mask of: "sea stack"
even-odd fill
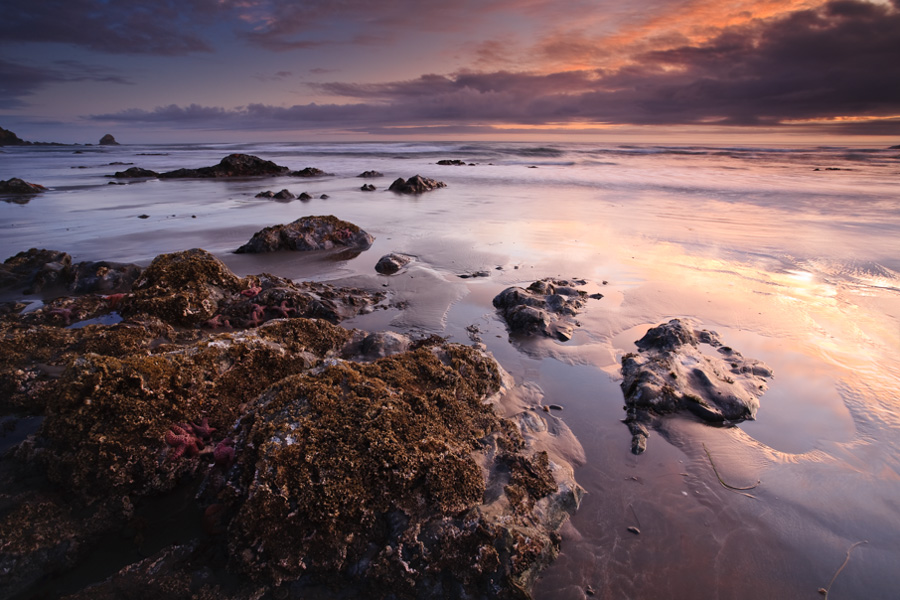
[[[99,141],[99,145],[121,145],[115,139],[113,135],[109,134],[105,134]]]

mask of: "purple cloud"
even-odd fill
[[[122,84],[131,84],[132,82],[114,70],[99,66],[86,64],[72,60],[56,61],[52,67],[39,67],[0,60],[0,108],[6,109],[17,108],[24,106],[23,98],[31,95],[47,84],[82,81],[91,81]]]

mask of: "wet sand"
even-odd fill
[[[893,597],[898,589],[900,466],[900,280],[897,261],[900,205],[885,192],[897,176],[888,171],[841,172],[827,184],[803,166],[668,162],[650,171],[642,165],[576,167],[556,164],[437,167],[432,159],[302,159],[265,156],[296,169],[311,163],[337,175],[319,180],[152,182],[63,188],[23,205],[0,207],[4,257],[33,246],[66,250],[77,260],[148,261],[157,254],[200,246],[216,254],[237,274],[265,273],[392,291],[406,306],[345,321],[344,326],[446,336],[453,341],[472,342],[471,328],[516,381],[564,408],[556,414],[573,430],[586,455],[575,476],[587,492],[581,508],[564,531],[563,553],[537,584],[535,598],[584,598],[589,585],[597,598],[811,598],[831,580],[852,545],[863,540],[831,587],[830,597]],[[755,421],[715,428],[684,415],[662,419],[644,455],[632,456],[624,415],[618,362],[648,328],[674,317],[691,317],[744,355],[765,361],[775,373]],[[490,302],[504,288],[550,277],[582,277],[605,298],[588,304],[571,342],[511,340]],[[323,213],[356,223],[377,238],[371,249],[352,259],[286,254],[251,256],[230,253],[261,227]],[[449,188],[410,198],[383,191],[394,177],[418,173],[448,182]],[[374,263],[392,250],[418,258],[404,273],[388,277],[374,273]],[[252,197],[259,190],[310,192],[314,200],[284,204]],[[386,173],[374,193],[361,193],[355,174],[373,168]],[[724,481],[737,486],[759,485],[743,494],[721,486],[709,458]],[[458,276],[484,270],[490,276],[464,279]]]

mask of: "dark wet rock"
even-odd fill
[[[35,293],[45,288],[57,286],[64,287],[70,280],[71,276],[72,260],[70,255],[64,252],[33,248],[6,259],[0,267],[0,289],[20,289],[27,294]]]
[[[382,173],[374,170],[365,171],[357,176],[363,178],[373,178],[382,177],[385,175]]]
[[[287,175],[290,170],[286,167],[280,166],[271,161],[268,161],[252,155],[240,154],[232,154],[222,159],[218,165],[193,169],[180,169],[159,174],[159,179],[178,178],[216,178],[239,177],[253,177]]]
[[[312,200],[312,196],[309,194],[305,192],[301,192],[297,197],[297,199],[304,202]]]
[[[113,135],[109,134],[105,134],[99,141],[99,145],[110,146],[121,145],[115,139]]]
[[[511,334],[548,336],[566,342],[571,338],[577,323],[574,318],[586,304],[587,293],[576,289],[575,286],[587,284],[584,280],[560,280],[549,278],[534,282],[526,289],[519,287],[511,287],[504,290],[493,299],[493,304],[505,319]]]
[[[376,191],[377,187],[372,184],[365,184],[361,186],[360,190],[363,191]]]
[[[414,260],[414,257],[398,253],[391,253],[381,257],[375,266],[375,270],[379,273],[387,275],[394,274]]]
[[[442,159],[437,162],[438,165],[451,166],[466,166],[467,162],[457,159]]]
[[[895,150],[900,150],[900,145],[896,145],[888,148],[888,149]]]
[[[446,183],[437,181],[433,179],[423,177],[419,175],[415,175],[409,179],[398,178],[390,185],[389,190],[405,194],[419,194],[437,189],[446,187]]]
[[[140,266],[134,264],[103,261],[86,262],[73,264],[72,275],[72,280],[68,287],[69,291],[77,294],[98,293],[108,294],[125,292],[130,290],[133,284],[140,276],[143,270]]]
[[[476,271],[469,273],[464,273],[457,276],[463,279],[476,278],[485,278],[490,276],[490,272],[485,270]]]
[[[268,198],[285,201],[286,200],[292,200],[296,198],[291,192],[286,189],[282,189],[282,190],[276,193],[269,190],[262,192],[258,193],[255,197],[260,198]]]
[[[322,194],[318,197],[321,199],[327,199],[331,197],[327,194]]]
[[[723,346],[716,332],[700,329],[691,320],[675,319],[651,329],[636,343],[640,352],[626,354],[622,359],[623,381],[621,385],[626,401],[626,422],[632,435],[632,451],[638,455],[645,450],[650,428],[655,416],[678,412],[690,412],[710,423],[732,422],[755,419],[760,398],[767,388],[767,380],[773,376],[768,366],[754,359],[745,358],[738,352]],[[699,344],[705,344],[717,349],[718,357],[702,351]]]
[[[5,181],[0,181],[0,194],[36,194],[46,191],[46,187],[41,185],[27,182],[19,178],[12,178]]]
[[[372,244],[374,238],[354,224],[343,221],[329,215],[303,217],[289,224],[268,227],[254,234],[250,241],[236,250],[237,253],[261,253],[282,250],[304,251],[321,250],[330,250],[336,248],[343,248],[365,250]]]
[[[151,170],[138,167],[131,167],[123,171],[119,171],[114,174],[113,177],[118,178],[154,178],[159,177],[160,174]]]
[[[295,171],[289,173],[290,176],[307,178],[329,176],[333,175],[322,170],[314,167],[307,167],[301,170]]]

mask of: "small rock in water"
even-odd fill
[[[638,527],[632,526],[630,526],[626,529],[630,532],[636,535],[638,535],[641,533]]]

